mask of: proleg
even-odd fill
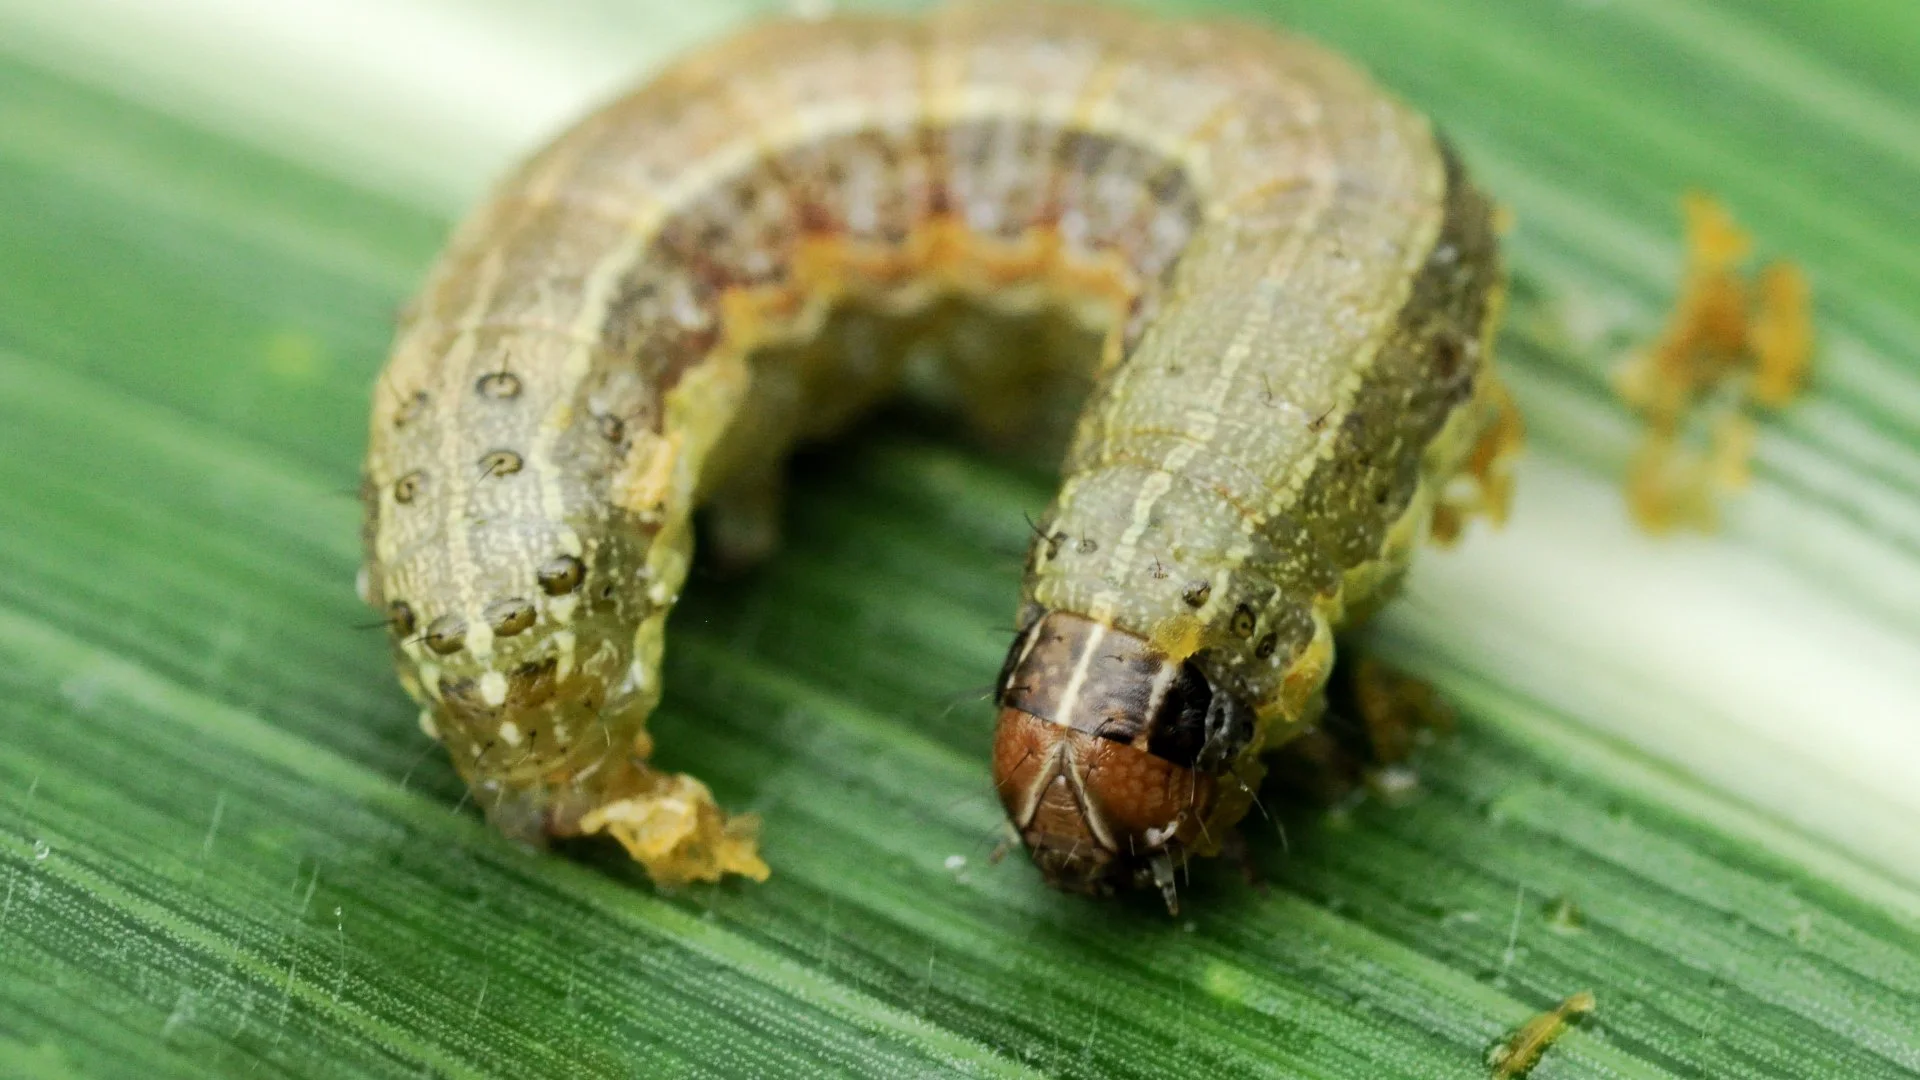
[[[1488,363],[1501,277],[1488,205],[1428,123],[1327,51],[1255,26],[1167,21],[1110,8],[1010,3],[954,6],[921,18],[862,16],[766,23],[692,55],[578,123],[508,176],[454,236],[404,320],[375,396],[365,478],[366,597],[390,623],[401,679],[493,822],[522,839],[610,832],[661,882],[764,874],[751,821],[724,815],[700,781],[653,770],[644,721],[659,699],[665,624],[687,574],[701,505],[726,556],[752,559],[773,545],[783,459],[796,443],[833,435],[901,385],[913,341],[947,339],[935,385],[986,432],[1030,433],[1070,396],[1084,395],[1055,497],[1028,559],[1017,634],[1001,679],[992,780],[1048,882],[1085,891],[1170,883],[1187,857],[1212,853],[1249,805],[1261,754],[1314,722],[1333,649],[1332,632],[1384,598],[1430,530],[1452,535],[1462,514],[1501,511],[1518,429]]]

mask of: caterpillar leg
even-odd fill
[[[663,772],[646,763],[653,743],[644,729],[636,734],[629,754],[609,757],[567,776],[555,773],[551,784],[510,787],[491,777],[468,776],[476,799],[492,825],[511,838],[541,849],[551,840],[603,834],[618,841],[656,882],[669,886],[698,881],[717,881],[730,872],[765,881],[770,871],[757,853],[758,817],[724,813],[705,784],[690,775]]]
[[[1270,893],[1270,886],[1265,874],[1257,863],[1253,850],[1246,837],[1244,822],[1222,840],[1221,855],[1232,862],[1238,869],[1244,883],[1264,897]]]
[[[1452,730],[1452,712],[1427,683],[1399,672],[1368,656],[1338,665],[1328,683],[1326,709],[1319,723],[1273,752],[1270,758],[1270,781],[1277,788],[1303,800],[1327,806],[1339,804],[1364,786],[1390,799],[1409,790],[1415,778],[1407,765],[1416,749],[1435,734]]]

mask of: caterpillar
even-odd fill
[[[1338,629],[1387,597],[1423,538],[1451,539],[1468,514],[1503,514],[1518,423],[1488,361],[1503,280],[1490,205],[1428,122],[1329,51],[1265,28],[1061,3],[955,5],[916,17],[861,15],[767,22],[695,52],[581,120],[510,173],[455,233],[406,312],[375,393],[365,468],[363,597],[389,621],[400,679],[493,824],[523,841],[606,832],[662,883],[766,875],[751,817],[726,815],[698,779],[653,768],[645,720],[660,698],[664,627],[689,571],[697,506],[721,557],[755,559],[776,541],[782,460],[794,445],[836,433],[906,382],[952,403],[985,432],[1031,433],[1063,399],[1078,398],[1057,496],[1035,529],[998,701],[992,777],[1013,826],[1050,884],[1093,894],[1144,885],[1167,893],[1187,858],[1216,854],[1261,782],[1262,757],[1318,720]]]

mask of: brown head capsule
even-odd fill
[[[993,757],[995,787],[1033,860],[1051,885],[1075,892],[1106,893],[1118,888],[1152,885],[1161,891],[1171,912],[1178,909],[1173,877],[1214,810],[1220,777],[1254,736],[1253,714],[1231,694],[1216,692],[1196,663],[1169,658],[1143,638],[1078,615],[1054,611],[1041,617],[1015,640],[998,684],[999,713]]]

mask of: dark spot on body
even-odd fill
[[[1230,623],[1230,629],[1237,636],[1244,639],[1252,636],[1256,627],[1257,619],[1251,608],[1245,604],[1241,604],[1234,610]]]
[[[551,596],[561,596],[575,591],[584,581],[585,568],[580,559],[570,555],[560,555],[541,565],[536,572],[537,580],[544,592]]]
[[[835,233],[837,220],[831,210],[815,197],[806,194],[797,205],[798,230],[804,235],[825,235]]]
[[[1457,376],[1466,357],[1466,349],[1460,338],[1450,333],[1444,333],[1437,336],[1433,343],[1431,353],[1435,372],[1442,381],[1450,381]]]
[[[484,477],[505,477],[519,472],[523,467],[523,458],[517,453],[510,450],[494,450],[484,455],[479,462]]]
[[[478,691],[477,680],[470,677],[457,677],[443,674],[438,683],[440,694],[444,702],[465,712],[490,711],[482,699]]]
[[[612,443],[620,443],[625,437],[625,423],[619,417],[608,414],[602,414],[595,417],[597,427],[603,438]]]
[[[415,470],[402,476],[395,481],[392,488],[393,498],[399,504],[410,504],[418,494],[425,478],[421,471]]]
[[[444,615],[435,619],[427,628],[425,636],[425,645],[438,655],[450,655],[463,647],[467,627],[463,619],[454,615]]]
[[[927,184],[925,197],[928,215],[936,218],[949,216],[953,213],[954,197],[945,172],[940,169],[931,170],[932,178]]]
[[[538,615],[533,604],[525,599],[515,597],[494,602],[485,609],[483,616],[497,637],[511,637],[523,632],[534,624]]]
[[[1175,162],[1170,162],[1156,169],[1148,179],[1146,186],[1150,196],[1155,203],[1162,206],[1177,203],[1187,196],[1188,177],[1184,166]]]
[[[1197,666],[1190,662],[1183,664],[1163,699],[1158,713],[1149,719],[1149,753],[1180,766],[1191,766],[1203,748],[1206,738],[1206,718],[1214,696],[1209,682]]]
[[[1082,554],[1092,554],[1098,551],[1098,544],[1096,540],[1090,537],[1084,537],[1078,541],[1076,547],[1078,552]]]
[[[1192,608],[1200,608],[1206,604],[1211,594],[1211,582],[1203,580],[1197,580],[1187,584],[1181,594],[1182,600]]]
[[[529,708],[546,704],[555,694],[557,661],[551,657],[530,661],[517,665],[510,674],[507,704],[514,707]]]
[[[396,600],[388,605],[388,616],[386,624],[397,637],[405,638],[411,636],[416,628],[416,617],[411,607],[403,601]]]
[[[476,390],[481,396],[495,400],[510,400],[518,397],[522,390],[522,380],[516,375],[507,371],[496,371],[482,375],[475,383]]]
[[[425,408],[429,400],[426,390],[417,390],[403,400],[393,415],[392,424],[394,428],[402,428],[415,419]]]

